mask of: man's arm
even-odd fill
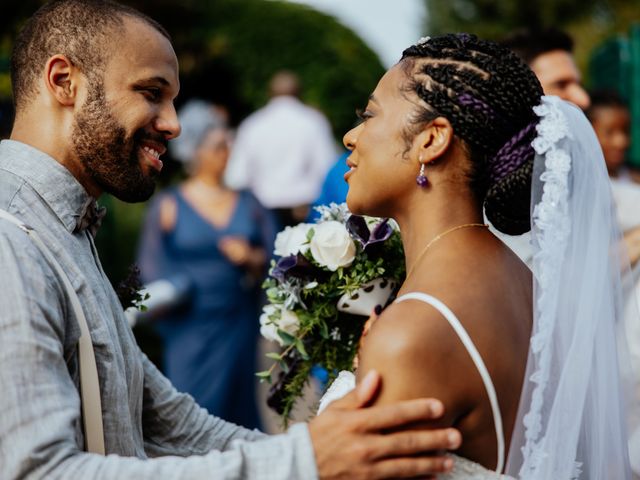
[[[317,190],[315,193],[316,198],[321,192],[322,185],[329,171],[334,164],[339,154],[331,129],[329,122],[323,116],[318,113],[316,130],[313,135],[309,140],[310,144],[308,149],[311,155],[308,160],[309,176],[317,180]]]
[[[251,168],[250,161],[252,145],[248,138],[247,128],[245,124],[241,124],[238,129],[237,134],[232,147],[231,153],[225,173],[225,182],[231,189],[238,190],[251,188]]]
[[[196,443],[197,435],[210,436],[209,446],[218,443],[227,451],[214,451],[185,458],[173,456],[147,459],[109,455],[105,457],[83,452],[79,444],[81,436],[80,399],[75,384],[68,371],[64,356],[65,319],[67,314],[60,299],[62,291],[52,271],[36,261],[41,256],[29,238],[17,228],[9,232],[0,225],[0,393],[0,462],[3,478],[56,479],[78,478],[132,480],[235,478],[282,480],[316,478],[315,458],[332,458],[349,471],[367,471],[366,467],[380,462],[347,448],[336,451],[330,439],[341,438],[366,452],[369,447],[389,457],[405,455],[403,470],[389,469],[382,478],[401,477],[400,473],[410,468],[416,469],[421,459],[412,459],[409,454],[423,450],[427,436],[399,441],[397,433],[381,446],[381,430],[400,426],[413,420],[431,416],[425,409],[406,404],[375,409],[358,410],[364,405],[354,401],[355,393],[344,399],[341,408],[333,407],[314,421],[311,438],[305,424],[294,426],[289,433],[249,442],[240,439],[256,440],[257,435],[219,421],[203,423],[219,426],[218,431],[185,432],[185,443]],[[431,447],[441,449],[447,445],[431,438]],[[374,424],[383,412],[387,422]],[[191,420],[202,417],[199,411],[191,414]],[[153,410],[161,409],[161,398]],[[332,478],[322,470],[322,478]],[[163,406],[171,409],[173,401]],[[176,442],[180,435],[170,435]],[[196,410],[195,404],[189,401],[192,409]]]
[[[263,436],[210,417],[187,396],[178,394],[160,374],[154,381],[164,386],[170,401],[163,405],[167,397],[155,399],[156,413],[177,406],[187,407],[192,411],[186,417],[175,418],[171,438],[177,445],[181,439],[185,445],[182,450],[166,448],[160,453],[173,456],[147,459],[109,455],[105,457],[81,451],[82,433],[79,394],[75,383],[67,367],[64,344],[69,321],[59,280],[41,259],[41,255],[29,237],[18,228],[0,223],[0,376],[0,463],[3,478],[57,479],[80,478],[103,479],[184,479],[241,478],[248,472],[256,472],[247,478],[273,479],[307,478],[307,473],[315,471],[313,453],[305,425],[285,435],[269,437],[259,445],[252,443],[250,447],[229,448],[232,439],[256,439]],[[177,455],[189,453],[189,445],[198,443],[198,435],[206,436],[209,442],[200,442],[201,454],[183,458]],[[187,431],[199,419],[208,428],[197,431]],[[155,420],[161,422],[170,416],[158,415]],[[208,449],[217,447],[226,448],[226,453]],[[147,371],[151,364],[145,359]]]
[[[143,432],[145,439],[145,451],[151,456],[177,455],[184,456],[195,454],[204,454],[212,450],[224,451],[230,448],[233,440],[243,440],[252,441],[268,438],[268,436],[256,430],[248,430],[208,414],[206,410],[199,406],[190,395],[178,392],[168,379],[161,374],[141,351],[145,378],[144,383],[143,414]]]

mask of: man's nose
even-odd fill
[[[155,122],[155,129],[163,134],[168,141],[179,136],[181,131],[180,125],[175,107],[172,102],[171,103],[163,107]]]
[[[590,96],[584,88],[580,84],[571,85],[571,88],[570,96],[569,100],[575,104],[583,110],[585,110],[590,106],[591,102]]]

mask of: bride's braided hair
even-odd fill
[[[405,50],[402,57],[410,83],[409,87],[424,103],[419,106],[408,138],[427,122],[439,116],[447,118],[453,127],[455,135],[463,141],[469,152],[472,166],[470,185],[476,197],[484,206],[487,217],[497,229],[509,234],[522,234],[530,229],[530,191],[534,152],[531,143],[536,134],[535,127],[538,119],[531,108],[540,103],[542,88],[534,73],[515,54],[495,43],[481,40],[470,34],[449,34],[422,42]]]

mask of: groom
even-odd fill
[[[59,0],[45,5],[29,20],[15,42],[12,58],[12,81],[16,114],[11,140],[0,142],[0,207],[34,229],[63,268],[79,298],[88,323],[95,352],[101,394],[106,456],[85,453],[79,390],[78,325],[61,280],[30,237],[6,220],[0,220],[0,461],[3,478],[162,479],[248,478],[252,479],[395,478],[424,476],[450,469],[450,459],[426,453],[455,448],[461,443],[459,433],[453,429],[427,430],[404,429],[420,422],[428,425],[443,413],[439,401],[422,399],[381,407],[370,407],[380,387],[380,378],[372,372],[356,390],[309,423],[295,425],[285,434],[271,437],[233,425],[207,414],[187,395],[178,393],[138,349],[115,294],[102,271],[92,238],[102,216],[94,201],[105,191],[131,203],[150,197],[168,141],[180,133],[173,102],[179,88],[177,60],[166,31],[154,21],[132,9],[104,0]]]

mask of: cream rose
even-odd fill
[[[356,247],[348,232],[343,224],[337,221],[328,221],[314,226],[314,234],[310,242],[310,250],[316,262],[332,271],[336,271],[340,267],[350,266],[355,258],[356,252]]]
[[[290,310],[282,309],[281,312],[281,316],[280,320],[277,325],[279,329],[291,335],[296,335],[300,327],[300,321],[295,312]]]
[[[288,226],[282,231],[277,234],[275,241],[275,245],[274,254],[283,257],[294,255],[298,253],[303,253],[308,250],[307,237],[308,232],[313,225],[310,224],[303,223],[293,227]]]
[[[267,305],[263,307],[263,312],[260,316],[259,320],[260,324],[260,332],[262,336],[266,339],[270,341],[275,341],[282,344],[282,340],[277,333],[277,327],[274,320],[271,320],[269,317],[275,314],[278,309],[273,305]]]
[[[280,308],[274,305],[267,305],[263,307],[263,312],[260,317],[260,332],[263,337],[270,341],[275,341],[283,347],[284,343],[277,331],[281,330],[291,335],[295,335],[298,331],[300,326],[300,322],[295,312],[285,309]],[[279,318],[271,319],[270,317],[279,315]]]

